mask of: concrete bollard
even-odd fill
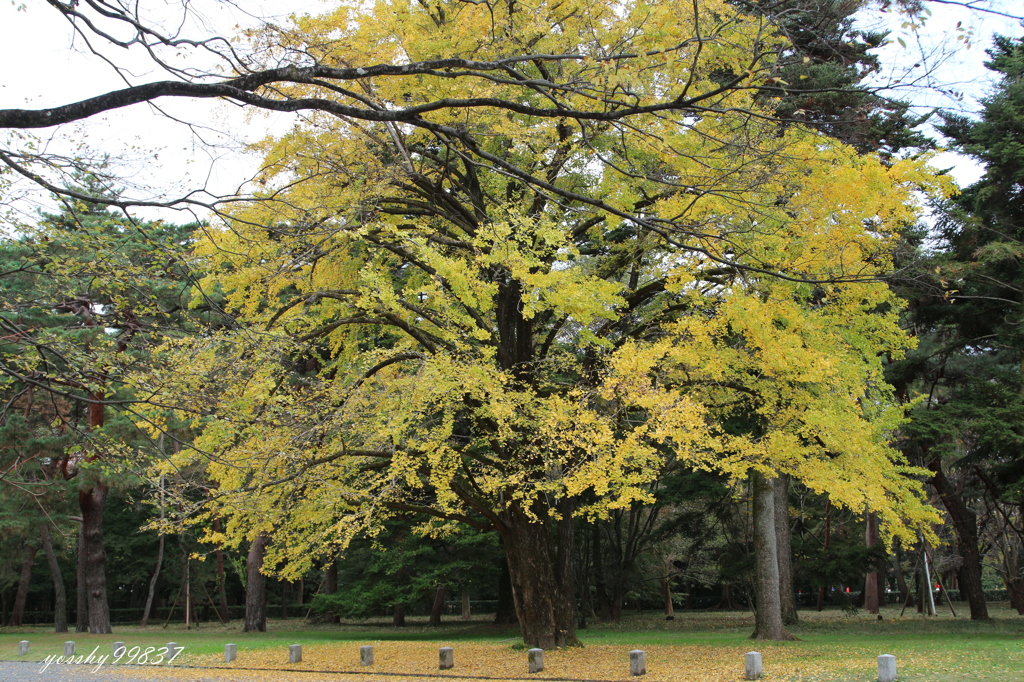
[[[164,660],[170,661],[176,657],[183,649],[183,647],[179,647],[176,642],[168,642],[166,646],[167,650],[166,659]]]
[[[302,661],[302,649],[301,644],[294,644],[289,646],[289,663],[298,663]]]
[[[126,652],[125,643],[123,642],[115,642],[112,649],[113,657],[116,658],[123,656]]]
[[[543,649],[537,648],[528,649],[528,659],[529,673],[534,673],[544,671]]]
[[[374,647],[369,645],[360,646],[360,666],[369,666],[374,664]]]
[[[225,646],[224,655],[224,659],[226,663],[233,662],[237,657],[237,644],[233,643],[226,643]]]
[[[454,667],[454,650],[450,647],[443,647],[439,649],[439,670],[446,670]]]
[[[23,640],[19,642],[19,655],[23,656],[28,654],[29,650],[29,640]]]
[[[896,660],[894,655],[883,654],[878,657],[878,682],[893,682],[897,679]]]
[[[66,641],[64,644],[64,656],[73,656],[75,652],[75,641]]]
[[[645,675],[647,671],[646,669],[645,652],[642,650],[633,650],[629,652],[630,664],[630,676],[638,676]]]
[[[752,651],[745,654],[745,680],[755,680],[760,679],[763,671],[762,656],[759,652]]]

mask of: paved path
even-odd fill
[[[95,668],[91,666],[63,665],[50,665],[44,670],[44,664],[40,662],[20,661],[0,662],[0,682],[26,682],[35,680],[51,682],[125,682],[125,676],[118,671],[109,674],[101,668],[98,672],[93,672]]]
[[[17,661],[0,661],[0,682],[368,682],[364,679],[355,680],[342,674],[302,673],[279,671],[250,671],[177,667],[103,666],[97,670],[95,666],[81,665],[64,665],[52,664],[44,668],[43,662]]]

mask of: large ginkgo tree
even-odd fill
[[[274,93],[293,102],[344,97],[374,116],[321,106],[284,135],[263,141],[259,197],[208,231],[197,253],[208,269],[201,296],[223,296],[239,327],[168,344],[161,353],[167,370],[138,378],[137,390],[193,420],[201,435],[170,464],[204,468],[206,488],[195,511],[226,519],[220,541],[235,543],[270,536],[266,565],[294,573],[343,547],[357,533],[374,534],[395,513],[421,512],[437,519],[422,532],[442,533],[452,521],[495,529],[503,539],[525,642],[544,648],[576,644],[573,517],[597,517],[645,498],[648,483],[673,460],[753,480],[762,585],[770,585],[774,548],[770,479],[783,472],[859,511],[875,511],[892,534],[931,518],[910,470],[886,440],[902,418],[881,375],[880,353],[899,354],[909,341],[896,325],[897,304],[880,278],[890,266],[889,249],[925,194],[944,191],[922,160],[882,160],[775,117],[770,95],[786,90],[773,65],[787,47],[764,18],[745,17],[725,2],[589,1],[483,2],[385,0],[354,5],[248,36],[268,63],[311,63],[337,69],[388,63],[345,84],[309,76]],[[759,593],[758,636],[782,638],[776,565],[774,607],[767,589]],[[157,428],[167,414],[154,406],[148,417]]]

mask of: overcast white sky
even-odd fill
[[[66,154],[76,142],[94,150],[109,150],[123,166],[121,173],[136,184],[131,193],[165,197],[204,187],[214,194],[231,194],[251,173],[257,161],[239,153],[240,143],[257,140],[269,131],[282,132],[292,123],[292,114],[247,117],[238,109],[222,102],[160,101],[162,112],[204,122],[208,127],[191,129],[168,119],[151,105],[139,105],[80,123],[38,133],[54,149]],[[16,4],[0,2],[0,108],[36,108],[65,104],[118,88],[124,84],[109,66],[85,51],[80,39],[73,39],[68,23],[43,0],[16,0]],[[974,98],[983,95],[992,80],[982,65],[992,32],[1024,35],[1018,22],[944,5],[932,5],[933,17],[917,36],[893,17],[894,37],[901,36],[906,48],[894,40],[885,50],[885,60],[897,71],[917,62],[920,72],[935,67],[933,78],[967,94],[962,107],[971,112],[977,108]],[[234,26],[252,24],[252,17],[306,11],[321,11],[328,3],[315,0],[287,3],[244,0],[239,4],[213,0],[196,0],[191,5],[199,21],[185,28],[198,34],[214,29],[230,34]],[[116,48],[110,55],[133,69],[133,83],[165,79],[166,75],[149,70],[148,61]],[[977,178],[979,169],[952,156],[942,158],[941,165],[954,167],[957,180],[966,184]],[[921,88],[901,93],[929,106],[951,106],[956,103]],[[952,41],[957,21],[972,31],[973,39],[969,48]],[[171,0],[158,0],[154,4],[170,22],[181,5]],[[1019,0],[998,0],[991,6],[1018,13],[1024,12]],[[179,221],[192,219],[187,215],[142,210],[142,217],[166,217]],[[38,206],[28,196],[19,204],[23,218],[30,219]],[[956,48],[952,56],[939,45],[943,41]],[[36,202],[45,200],[45,194],[35,193]]]

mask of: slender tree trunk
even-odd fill
[[[224,564],[224,555],[221,543],[218,543],[215,551],[217,571],[217,580],[218,606],[221,622],[227,624],[230,620],[230,616],[227,599],[226,588],[226,578]],[[221,525],[219,517],[213,520],[213,531],[218,534],[221,530]]]
[[[792,558],[792,540],[789,513],[789,495],[790,476],[781,473],[777,478],[773,480],[775,525],[780,583],[779,589],[783,624],[790,625],[797,623],[799,619],[796,605]]]
[[[825,533],[824,550],[827,555],[830,543],[831,519],[831,501],[826,499],[825,520]],[[817,603],[817,611],[821,612],[823,610],[826,590],[826,585],[822,584],[819,588]]]
[[[906,582],[903,570],[901,541],[898,537],[893,540],[893,566],[896,577],[897,587],[901,596],[901,603],[906,604],[910,598],[910,590]]]
[[[84,524],[79,524],[78,546],[76,566],[76,633],[88,632],[88,594],[86,582],[86,560],[85,551]]]
[[[624,605],[624,586],[621,580],[621,574],[619,574],[613,582],[611,593],[609,600],[609,622],[617,623],[621,621]]]
[[[787,632],[783,623],[779,588],[780,582],[777,550],[778,546],[775,527],[775,485],[761,473],[756,471],[751,474],[752,480],[753,534],[754,538],[756,599],[755,630],[751,638],[763,640],[789,640],[793,637]]]
[[[338,585],[338,566],[337,559],[333,559],[328,564],[325,571],[324,588],[325,594],[332,595],[337,593]],[[329,612],[327,620],[331,623],[339,623],[340,619],[335,612]]]
[[[555,528],[550,528],[550,523],[534,522],[514,499],[500,515],[502,523],[500,527],[505,545],[516,610],[524,641],[528,646],[547,650],[567,646],[579,646],[576,636],[576,599],[572,566],[572,517],[565,518],[567,506],[559,510],[563,515]],[[535,518],[544,518],[548,511],[538,502]],[[557,532],[558,547],[552,546]]]
[[[958,540],[958,550],[962,560],[958,575],[961,594],[967,597],[972,620],[988,620],[989,616],[982,583],[982,560],[978,542],[977,523],[975,514],[965,503],[943,471],[939,457],[930,457],[928,468],[934,473],[931,481],[951,518]]]
[[[158,541],[158,552],[153,574],[149,582],[147,597],[140,625],[143,627],[147,626],[155,594],[156,585],[161,571],[165,547],[165,536],[161,523],[161,528]],[[159,480],[160,492],[160,519],[162,523],[165,518],[164,493],[164,479],[162,475]]]
[[[880,605],[880,596],[878,588],[878,570],[867,573],[865,582],[864,595],[864,607],[867,612],[873,614],[878,614]],[[878,533],[877,516],[872,512],[868,512],[866,516],[865,543],[866,547],[871,548],[879,542]]]
[[[79,502],[83,519],[82,523],[85,546],[80,550],[84,555],[85,584],[87,593],[89,632],[93,634],[108,634],[112,633],[108,605],[105,572],[105,552],[103,536],[103,511],[109,488],[105,483],[98,481],[89,486],[79,488]]]
[[[266,632],[266,577],[262,572],[266,549],[270,542],[270,537],[265,533],[260,533],[253,541],[248,554],[247,561],[246,596],[246,613],[243,631],[248,632]]]
[[[54,588],[54,632],[59,633],[68,632],[67,609],[67,601],[64,583],[57,557],[53,547],[49,530],[44,522],[40,527],[42,545],[51,575]]]
[[[463,620],[468,620],[472,618],[471,609],[471,602],[470,593],[467,588],[462,588],[461,593],[462,611],[461,616]]]
[[[611,619],[611,610],[607,592],[601,542],[601,531],[598,520],[593,522],[592,529],[593,566],[595,585],[595,593],[597,604],[597,612],[599,617],[603,622]]]
[[[396,604],[394,606],[392,626],[396,627],[405,627],[405,606],[401,604]]]
[[[288,595],[287,592],[288,583],[283,580],[280,583],[281,605],[281,619],[288,619],[287,600]]]
[[[21,627],[27,598],[30,585],[31,573],[34,563],[35,557],[38,551],[38,546],[33,546],[27,545],[24,549],[24,553],[20,573],[20,577],[15,599],[8,625],[14,627]]]
[[[497,596],[498,596],[494,623],[504,625],[514,625],[518,623],[512,584],[507,560],[503,558],[501,571],[498,584]]]
[[[664,605],[666,620],[674,620],[674,610],[673,597],[671,587],[671,576],[667,574],[661,577],[660,582]]]
[[[429,618],[429,625],[434,627],[441,625],[441,620],[445,597],[447,592],[447,586],[443,584],[436,588],[435,595]]]

